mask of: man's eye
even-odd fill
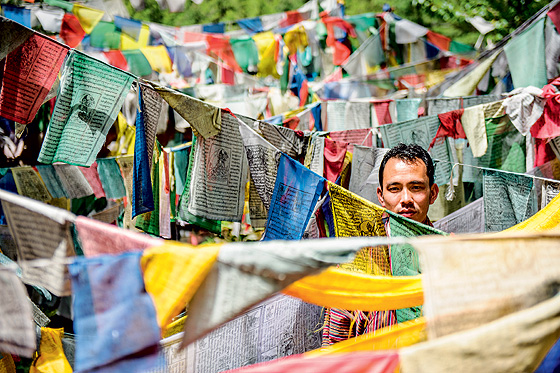
[[[389,190],[387,191],[392,192],[398,192],[399,189],[395,187],[391,187],[387,189]]]

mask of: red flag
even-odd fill
[[[79,45],[86,34],[81,25],[77,17],[70,13],[66,13],[63,18],[61,26],[60,36],[69,47],[74,48]]]
[[[1,81],[0,108],[0,115],[8,119],[24,124],[31,123],[55,81],[69,48],[42,34],[36,33],[7,55],[4,73]]]
[[[126,59],[120,50],[109,50],[111,51],[104,52],[105,58],[106,57],[110,64],[118,68],[128,71],[128,64]]]
[[[334,183],[342,171],[342,167],[344,162],[348,144],[344,142],[335,141],[325,137],[324,160],[324,177],[328,180]]]

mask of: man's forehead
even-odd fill
[[[421,182],[429,179],[427,173],[427,167],[421,159],[407,160],[396,158],[392,158],[387,161],[383,173],[384,184],[391,183],[393,179],[411,179],[406,182],[420,178]]]

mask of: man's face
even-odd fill
[[[377,190],[378,198],[382,206],[391,211],[421,223],[426,221],[429,205],[434,203],[437,197],[439,190],[438,186],[434,183],[430,189],[429,183],[429,179],[426,166],[422,160],[418,159],[412,162],[408,162],[397,158],[391,158],[386,164],[383,174],[383,184]]]

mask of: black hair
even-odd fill
[[[387,162],[392,158],[396,158],[408,162],[414,162],[419,159],[426,165],[430,188],[434,183],[434,178],[435,168],[431,157],[427,151],[417,144],[410,144],[408,145],[400,143],[388,151],[384,156],[379,169],[379,183],[382,189],[383,187],[383,173]]]

